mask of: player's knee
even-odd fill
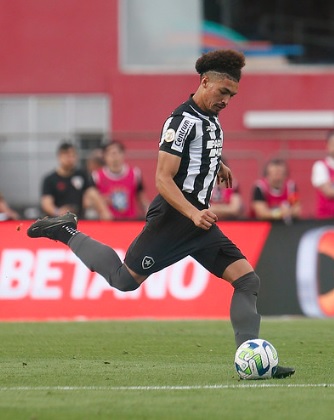
[[[135,281],[135,280],[124,265],[119,269],[119,270],[117,274],[111,283],[112,286],[119,290],[124,292],[136,290],[140,285],[140,284]]]
[[[260,279],[258,275],[253,271],[251,272],[246,274],[234,281],[232,284],[236,291],[241,291],[246,293],[250,293],[255,295],[259,295],[258,294],[260,287]]]

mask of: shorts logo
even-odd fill
[[[153,258],[149,256],[145,256],[142,261],[142,268],[145,270],[150,269],[155,263],[154,259]]]
[[[176,134],[174,129],[171,128],[167,130],[164,137],[164,141],[169,142],[173,142],[175,138],[175,136]]]

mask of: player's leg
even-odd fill
[[[233,285],[234,291],[231,302],[230,311],[230,317],[235,336],[236,345],[238,346],[247,340],[254,338],[258,338],[259,334],[261,318],[257,311],[257,298],[260,287],[260,280],[250,264],[246,259],[241,258],[228,265],[221,277]]]
[[[59,241],[69,246],[72,250],[90,270],[97,272],[103,276],[111,286],[123,291],[135,290],[149,275],[174,263],[188,255],[193,247],[193,236],[198,234],[191,221],[179,213],[171,215],[168,211],[160,214],[147,222],[143,230],[131,244],[126,254],[124,264],[120,259],[115,251],[110,247],[78,231],[76,216],[70,213],[54,218],[46,218],[38,220],[30,226],[27,233],[31,238],[44,237]]]
[[[236,345],[238,346],[248,339],[258,338],[260,326],[260,316],[257,312],[257,305],[256,307],[257,298],[260,287],[260,280],[247,260],[241,259],[229,265],[225,270],[222,277],[231,283],[234,289],[230,310],[230,315],[231,321],[235,334]],[[273,374],[273,378],[280,379],[288,377],[295,373],[295,369],[290,367],[277,366],[275,373]]]
[[[79,232],[71,237],[67,244],[78,257],[90,270],[98,273],[107,280],[110,286],[122,291],[131,291],[137,289],[140,285],[147,277],[136,274],[123,263],[117,254],[111,247],[99,242],[80,232]]]
[[[232,241],[228,238],[219,230],[217,226],[213,226],[201,240],[202,249],[191,255],[209,271],[217,276],[231,283],[234,288],[230,309],[230,317],[235,336],[236,345],[238,346],[245,341],[252,338],[258,338],[260,325],[260,316],[257,312],[256,302],[260,283],[259,278],[255,273],[252,267],[245,257]]]
[[[111,286],[123,291],[129,291],[137,289],[142,281],[147,277],[137,275],[129,270],[122,262],[115,251],[110,247],[93,239],[77,230],[77,217],[71,213],[53,218],[46,218],[38,220],[30,226],[27,232],[28,236],[33,238],[44,237],[61,242],[69,246],[72,250],[90,270],[98,273],[104,277]]]
[[[192,256],[217,277],[220,277],[232,284],[234,291],[231,302],[230,311],[230,317],[235,336],[235,340],[237,347],[245,341],[259,337],[259,333],[261,318],[257,311],[257,298],[260,287],[260,280],[253,268],[238,248],[215,226],[208,235],[206,243],[204,237],[202,241],[203,249]],[[278,366],[273,378],[284,378],[290,376],[296,372],[294,368]]]

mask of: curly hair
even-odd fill
[[[243,53],[233,50],[218,50],[212,51],[202,55],[196,62],[195,66],[196,70],[201,76],[205,73],[209,71],[213,71],[228,75],[229,76],[239,82],[241,75],[241,70],[245,63],[245,57]]]

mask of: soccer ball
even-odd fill
[[[241,379],[271,379],[277,368],[278,362],[278,354],[274,346],[268,341],[261,339],[252,339],[241,344],[238,348],[235,355],[235,365],[237,372]]]

